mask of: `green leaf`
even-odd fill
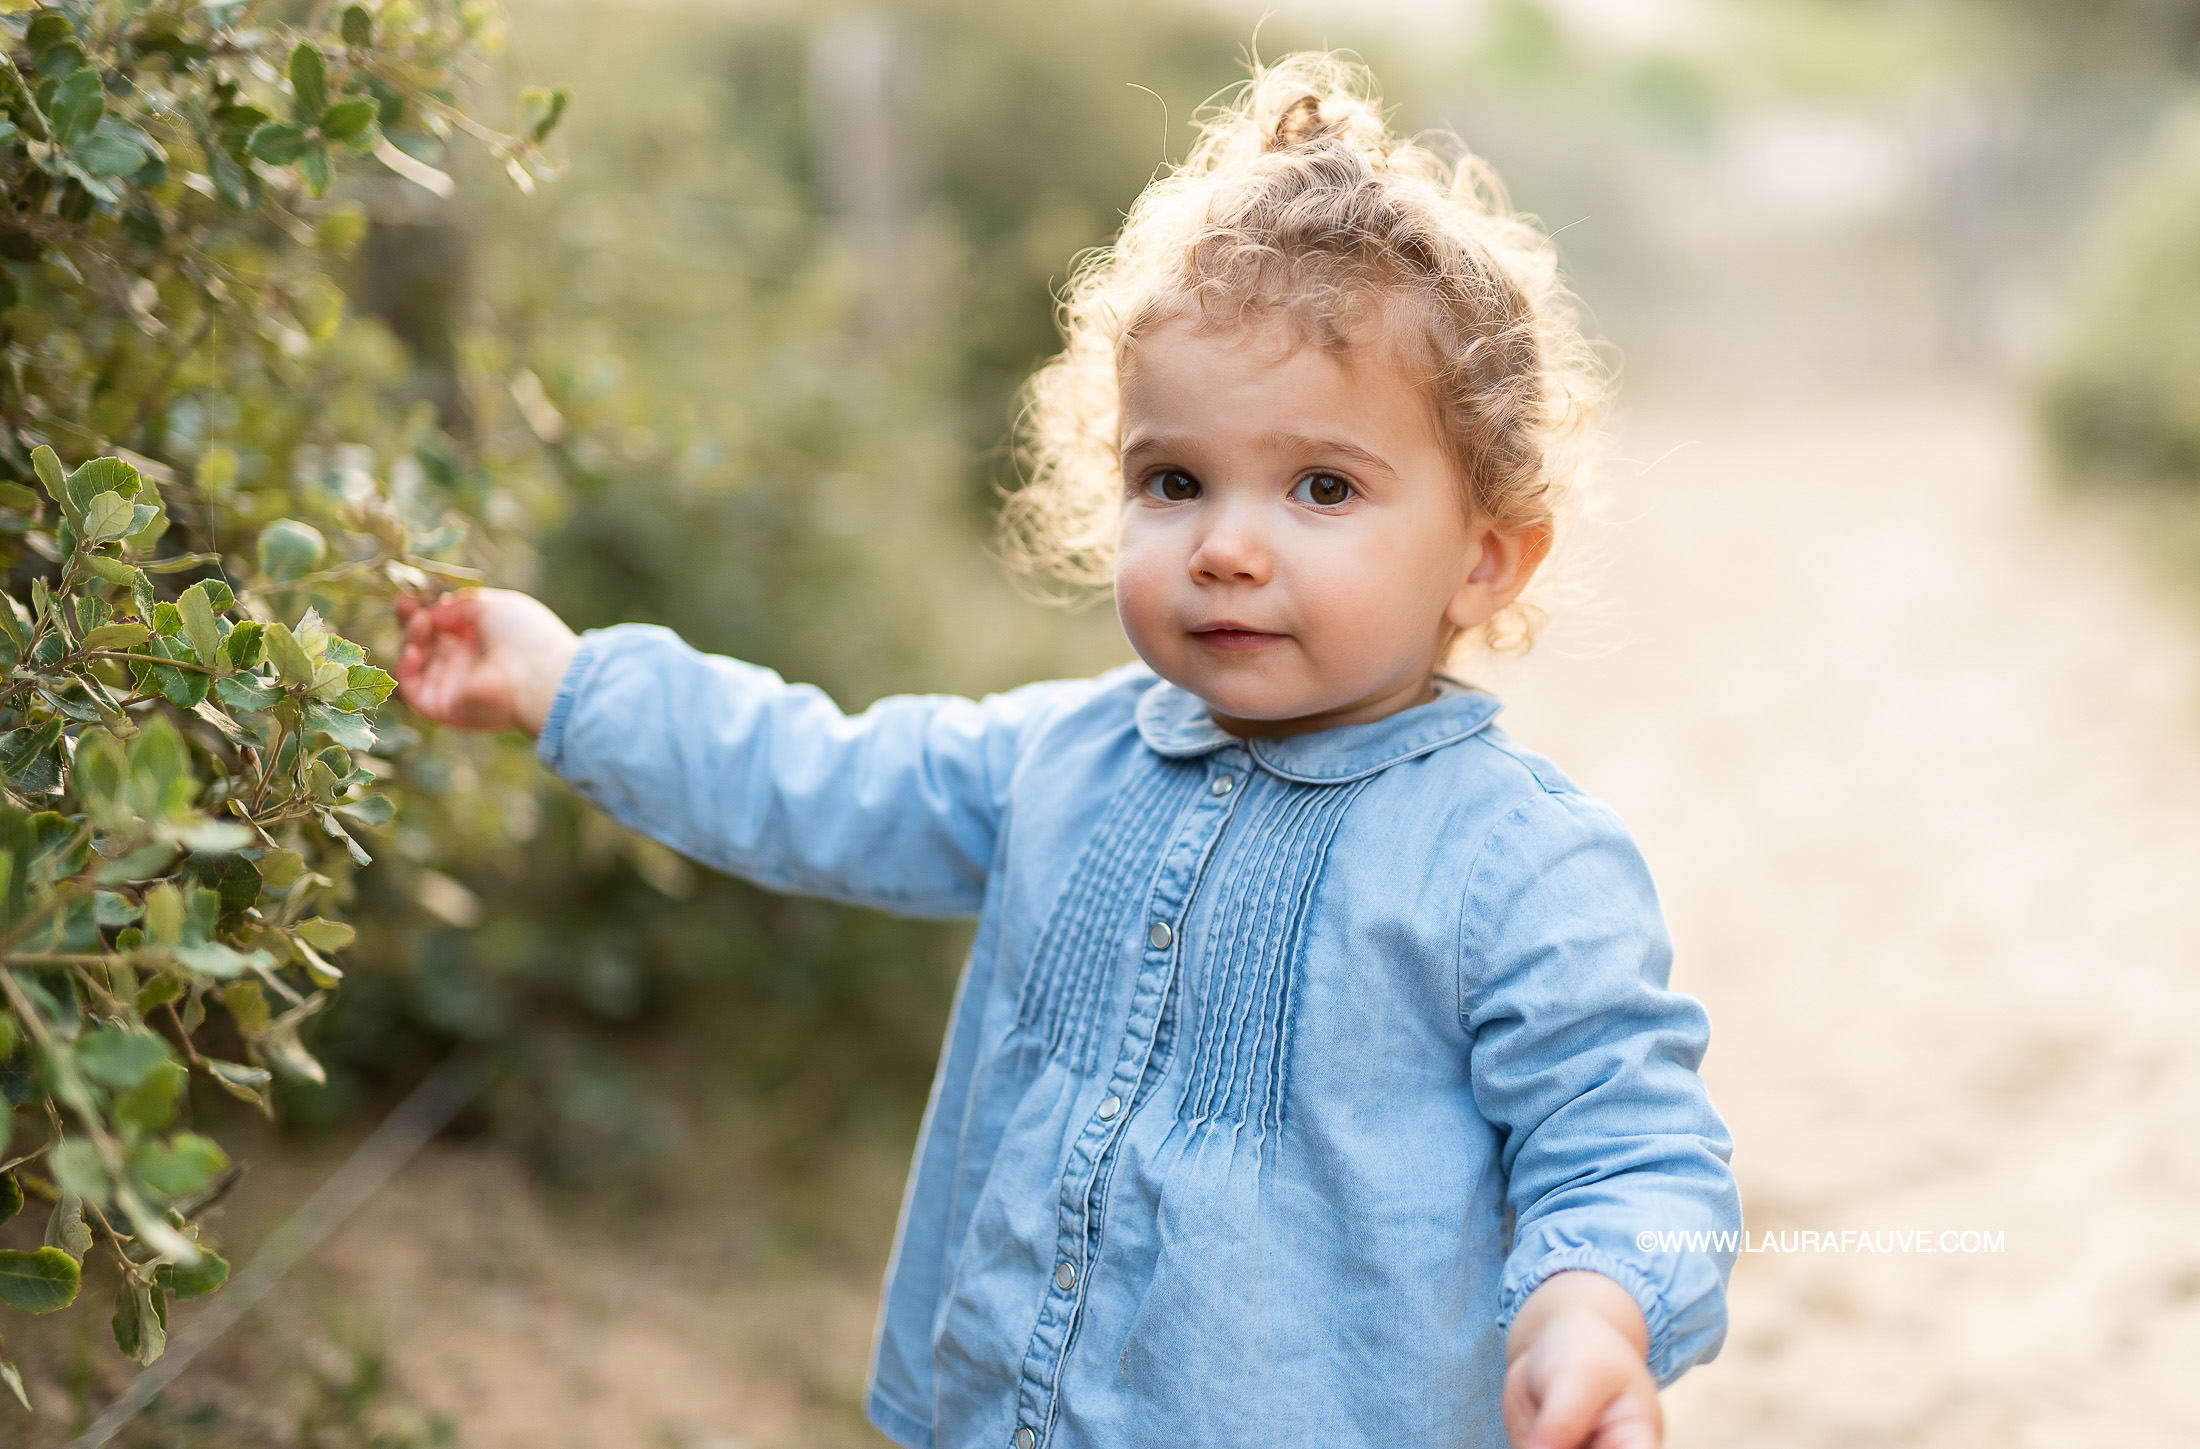
[[[334,702],[338,710],[359,711],[375,708],[385,701],[396,689],[396,680],[386,672],[373,666],[355,664],[348,667],[347,688]]]
[[[326,1069],[298,1042],[297,1027],[301,1010],[294,1010],[272,1028],[262,1042],[262,1051],[271,1064],[286,1076],[317,1085],[326,1085]],[[309,1008],[328,998],[312,998],[307,1004]]]
[[[165,1128],[174,1120],[180,1096],[187,1083],[189,1072],[179,1063],[172,1061],[148,1075],[144,1081],[118,1096],[115,1103],[115,1111],[119,1117],[147,1132],[156,1132]]]
[[[269,525],[260,533],[257,545],[257,556],[260,570],[275,582],[283,584],[319,569],[326,552],[325,541],[319,531],[304,523],[284,518]]]
[[[260,711],[272,708],[284,698],[281,692],[264,688],[256,677],[249,676],[229,676],[216,679],[213,685],[213,693],[230,709],[244,713]],[[232,633],[233,639],[241,629]]]
[[[290,165],[305,152],[308,142],[307,132],[300,126],[287,123],[270,121],[260,126],[252,133],[248,143],[248,150],[254,158],[272,165]]]
[[[148,1189],[170,1201],[198,1192],[230,1164],[228,1155],[212,1140],[193,1133],[179,1133],[167,1143],[144,1142],[130,1153],[128,1161],[131,1174]]]
[[[184,670],[153,664],[150,668],[151,675],[164,697],[179,708],[191,709],[206,698],[211,684],[211,676],[196,669]],[[159,656],[188,662],[192,651],[185,643],[169,637],[157,637],[148,641],[147,652]],[[160,610],[168,610],[173,606],[162,604]]]
[[[186,943],[194,945],[210,939],[220,917],[222,906],[219,890],[201,887],[192,889],[186,895],[187,910],[183,928],[183,938]]]
[[[171,1264],[168,1273],[170,1283],[177,1299],[190,1300],[215,1291],[224,1285],[229,1277],[230,1266],[226,1260],[201,1245],[199,1263],[188,1268]]]
[[[96,1148],[91,1142],[81,1139],[71,1139],[55,1146],[48,1153],[46,1161],[49,1169],[63,1192],[93,1203],[103,1202],[107,1195],[107,1175]]]
[[[141,1016],[148,1014],[159,1006],[180,998],[185,988],[185,982],[175,975],[164,972],[144,984],[137,994],[135,1005]]]
[[[80,1268],[75,1260],[57,1248],[43,1247],[32,1251],[0,1250],[0,1299],[15,1307],[34,1314],[49,1313],[68,1306],[76,1297],[80,1284]]]
[[[355,98],[334,104],[321,116],[320,129],[329,140],[339,143],[349,143],[362,136],[373,124],[379,108],[378,103],[370,98]]]
[[[145,1337],[142,1324],[136,1284],[126,1277],[118,1285],[110,1326],[115,1343],[124,1356],[137,1359]]]
[[[150,636],[150,631],[143,624],[125,622],[102,625],[87,632],[82,642],[84,648],[92,650],[129,650],[145,642]]]
[[[4,770],[7,781],[20,793],[28,795],[58,794],[62,787],[64,765],[59,743],[63,727],[61,718],[53,718],[38,728],[13,730],[0,735],[0,770]]]
[[[522,92],[522,117],[524,129],[529,140],[537,145],[543,142],[559,123],[566,109],[570,96],[568,90],[531,87]]]
[[[372,42],[372,20],[365,8],[357,4],[347,7],[341,18],[341,37],[346,45],[356,48],[367,48]]]
[[[211,578],[201,581],[200,586],[205,590],[212,608],[217,614],[225,613],[235,605],[235,594],[229,584],[219,578]]]
[[[43,1239],[44,1246],[59,1249],[80,1262],[89,1251],[92,1243],[91,1231],[85,1221],[81,1199],[65,1194],[56,1204],[48,1219]]]
[[[350,946],[356,938],[356,931],[351,925],[318,916],[299,922],[295,929],[300,937],[321,951],[338,951]]]
[[[333,175],[330,155],[325,143],[317,140],[312,143],[298,162],[298,171],[312,197],[318,198],[325,195],[331,184]]]
[[[177,604],[181,618],[183,637],[188,640],[200,663],[215,668],[222,660],[222,640],[216,621],[216,612],[203,583],[194,583],[180,595]]]
[[[158,601],[149,576],[141,570],[135,572],[130,582],[134,609],[139,619],[150,625],[157,608]]]
[[[270,1021],[270,1010],[258,983],[254,981],[240,981],[227,986],[222,993],[223,1001],[235,1019],[240,1030],[248,1034],[257,1034],[266,1030]]]
[[[80,512],[87,509],[102,492],[114,491],[126,499],[137,498],[143,483],[134,466],[116,457],[104,456],[90,460],[68,475],[66,482],[68,496]]]
[[[257,621],[246,621],[236,625],[227,636],[225,648],[231,667],[242,670],[251,669],[259,662],[262,653],[263,625]]]
[[[389,823],[396,815],[396,806],[387,795],[366,795],[358,800],[348,802],[336,808],[346,818],[364,826],[378,827]]]
[[[76,1054],[80,1069],[93,1080],[109,1087],[126,1088],[137,1086],[155,1071],[172,1063],[173,1059],[166,1042],[150,1033],[108,1025],[86,1035],[77,1043]]]
[[[317,700],[307,700],[302,713],[302,719],[307,728],[323,732],[336,743],[348,749],[363,751],[371,750],[376,742],[376,735],[371,725],[360,715],[331,708]]]
[[[117,493],[109,491],[95,497],[85,509],[84,537],[88,543],[97,544],[121,537],[128,531],[132,515],[132,505]]]
[[[277,669],[280,682],[284,687],[300,687],[312,684],[315,665],[287,627],[278,621],[267,626],[264,635],[266,653],[269,660]]]
[[[144,928],[148,939],[159,945],[174,946],[181,940],[185,910],[181,893],[173,883],[163,882],[144,893]]]
[[[94,131],[70,148],[70,160],[87,174],[94,176],[126,176],[140,170],[156,153],[141,132],[110,115],[99,121]]]
[[[120,560],[96,554],[84,554],[79,556],[81,565],[88,571],[106,582],[125,585],[133,583],[139,571]]]
[[[286,849],[268,851],[256,864],[262,878],[268,887],[280,890],[287,889],[304,871],[303,857],[298,852]]]
[[[53,449],[45,444],[35,448],[32,455],[35,471],[48,494],[56,503],[72,506],[66,490],[66,476]]]
[[[240,952],[225,944],[211,941],[174,947],[172,953],[179,964],[199,974],[220,979],[235,977],[248,970],[274,966],[274,958],[263,951]]]
[[[146,1366],[156,1362],[165,1351],[167,1321],[166,1294],[156,1280],[126,1278],[119,1284],[111,1326],[116,1343],[125,1354]]]
[[[302,941],[294,943],[310,978],[319,986],[326,988],[335,986],[341,981],[343,973],[314,950],[312,946]]]
[[[315,813],[323,829],[331,838],[344,844],[355,864],[363,867],[372,864],[372,857],[343,827],[330,810],[322,809]]]
[[[262,1092],[271,1081],[271,1073],[265,1068],[213,1059],[203,1059],[203,1066],[219,1085],[234,1096],[265,1108],[266,1104]]]
[[[180,633],[182,626],[182,617],[180,609],[176,604],[164,601],[155,605],[151,622],[154,629],[160,635],[174,637]]]
[[[0,1360],[0,1381],[6,1384],[27,1412],[32,1411],[19,1370],[12,1361]]]
[[[0,1173],[0,1224],[11,1220],[20,1213],[24,1205],[22,1189],[13,1172]]]
[[[69,148],[93,132],[104,113],[105,99],[99,71],[89,68],[75,71],[59,83],[49,115],[53,141],[64,149]]]
[[[310,43],[300,43],[293,52],[289,64],[289,73],[299,121],[309,124],[328,107],[325,65],[319,52]]]

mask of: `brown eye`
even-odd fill
[[[1148,490],[1153,496],[1169,501],[1187,501],[1201,496],[1201,485],[1187,474],[1171,471],[1154,475],[1148,482]]]
[[[1348,501],[1355,493],[1350,483],[1337,475],[1318,473],[1303,477],[1293,492],[1304,501],[1321,506],[1334,506]]]

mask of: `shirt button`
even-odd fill
[[[1076,1279],[1076,1271],[1073,1265],[1067,1262],[1060,1263],[1055,1272],[1054,1278],[1058,1288],[1066,1293],[1074,1286]]]
[[[1036,1437],[1032,1430],[1026,1426],[1018,1429],[1014,1437],[1015,1449],[1034,1449]]]
[[[1112,1121],[1118,1113],[1121,1105],[1119,1097],[1111,1094],[1100,1103],[1097,1109],[1097,1115],[1103,1121]]]
[[[1166,921],[1156,921],[1151,926],[1148,933],[1151,944],[1157,950],[1167,949],[1173,940],[1175,932]]]
[[[1212,794],[1217,797],[1223,797],[1230,794],[1235,784],[1234,777],[1223,775],[1215,778],[1211,783],[1210,789]]]

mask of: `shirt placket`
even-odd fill
[[[1206,757],[1207,784],[1165,847],[1144,902],[1137,976],[1124,1029],[1103,1094],[1072,1141],[1058,1185],[1056,1255],[1024,1361],[1017,1400],[1017,1424],[1009,1449],[1037,1449],[1052,1433],[1060,1372],[1086,1292],[1085,1275],[1098,1250],[1102,1225],[1098,1198],[1119,1142],[1165,1060],[1157,1047],[1165,1033],[1172,988],[1179,966],[1183,923],[1249,775],[1252,760],[1242,746],[1230,746]]]

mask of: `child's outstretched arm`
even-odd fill
[[[519,728],[537,737],[537,755],[566,782],[622,823],[707,864],[773,888],[926,916],[970,915],[980,908],[1022,748],[1077,682],[1033,685],[980,701],[944,696],[895,696],[849,717],[817,688],[789,684],[766,668],[693,650],[665,628],[628,624],[575,637],[547,608],[521,594],[473,589],[403,611],[408,637],[397,671],[404,698],[428,718],[473,729]]]
[[[1646,1366],[1648,1334],[1643,1314],[1631,1294],[1611,1279],[1592,1271],[1566,1271],[1549,1277],[1529,1296],[1517,1314],[1508,1339],[1508,1369],[1502,1410],[1508,1436],[1519,1449],[1657,1449],[1662,1443],[1662,1416],[1657,1387]]]

